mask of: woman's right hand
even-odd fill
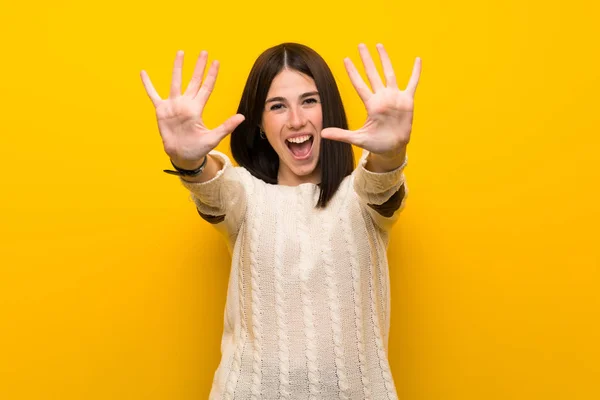
[[[169,98],[165,100],[161,99],[151,82],[149,77],[145,71],[141,70],[141,78],[147,93],[155,107],[159,130],[164,145],[164,149],[175,165],[187,169],[192,169],[200,165],[207,154],[219,144],[221,140],[235,129],[244,119],[244,115],[238,114],[231,117],[219,126],[211,130],[206,127],[202,119],[202,113],[214,87],[218,72],[219,64],[217,60],[213,61],[209,69],[206,79],[202,82],[207,61],[208,53],[204,50],[199,55],[193,75],[184,94],[181,96],[182,69],[184,56],[183,51],[178,51],[175,59]]]

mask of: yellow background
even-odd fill
[[[0,399],[206,399],[218,360],[229,260],[224,240],[199,217],[178,179],[161,171],[170,167],[157,130],[153,108],[138,75],[145,68],[162,97],[167,96],[175,51],[185,50],[184,79],[187,85],[197,55],[203,48],[222,63],[219,80],[204,116],[212,128],[235,112],[246,77],[255,58],[269,46],[295,40],[313,47],[328,61],[338,80],[353,128],[359,127],[366,114],[343,69],[343,57],[350,56],[360,66],[356,45],[385,43],[401,82],[407,83],[415,56],[423,57],[423,69],[417,97],[409,167],[410,199],[390,243],[392,291],[391,365],[401,399],[564,399],[600,399],[600,258],[598,224],[600,101],[598,5],[590,1],[486,1],[250,2],[136,2],[106,1],[1,2],[0,9],[0,124],[2,141],[0,147]],[[228,151],[227,140],[218,149]]]

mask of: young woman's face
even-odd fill
[[[321,101],[314,80],[308,76],[295,70],[283,69],[273,80],[268,93],[262,117],[261,128],[265,133],[269,142],[278,155],[280,162],[278,176],[278,184],[293,186],[306,182],[319,183],[321,179],[320,167],[318,169],[322,124],[322,114]]]

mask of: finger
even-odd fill
[[[395,75],[392,64],[387,52],[382,44],[377,44],[377,49],[379,53],[384,75],[386,79],[386,87],[391,88],[397,89],[397,83]]]
[[[140,74],[141,76],[142,81],[145,88],[146,92],[154,105],[156,107],[161,100],[162,100],[157,92],[154,87],[146,71],[142,70]]]
[[[208,54],[206,51],[202,51],[199,56],[196,65],[193,75],[185,91],[185,95],[189,95],[195,97],[200,87],[204,75]]]
[[[236,114],[228,119],[222,124],[216,128],[212,130],[211,134],[215,135],[219,142],[241,124],[245,119],[244,115],[240,114]]]
[[[216,60],[212,62],[207,75],[195,99],[199,102],[201,107],[204,107],[210,96],[214,88],[215,84],[218,74],[219,66],[219,62]]]
[[[414,97],[419,80],[420,76],[421,68],[421,58],[417,57],[414,64],[412,74],[408,84],[405,90],[411,94]]]
[[[366,84],[357,70],[353,63],[349,58],[345,58],[344,61],[345,67],[351,81],[359,96],[365,104],[373,94],[370,89]]]
[[[344,142],[355,145],[360,146],[361,142],[361,134],[355,131],[346,130],[338,128],[326,128],[321,131],[321,136],[326,139]]]
[[[385,87],[384,86],[380,76],[370,55],[369,51],[365,44],[360,43],[359,48],[359,52],[368,78],[372,88],[374,92],[375,92]]]
[[[172,78],[170,94],[170,98],[180,97],[181,93],[182,70],[183,64],[184,52],[181,50],[177,52],[176,57],[174,62],[174,66],[172,74]]]

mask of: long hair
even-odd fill
[[[347,119],[339,91],[331,70],[321,56],[309,47],[295,43],[283,43],[265,50],[255,61],[245,85],[237,112],[245,116],[245,120],[232,132],[230,142],[232,154],[237,163],[248,170],[252,175],[268,183],[277,184],[279,157],[268,141],[260,138],[260,125],[265,105],[266,98],[273,79],[285,68],[296,70],[310,77],[314,80],[321,99],[323,122],[323,128],[332,127],[348,129]],[[316,207],[324,208],[336,192],[344,178],[353,172],[354,164],[354,155],[350,144],[321,138],[321,145],[318,163],[321,168],[320,194]]]

